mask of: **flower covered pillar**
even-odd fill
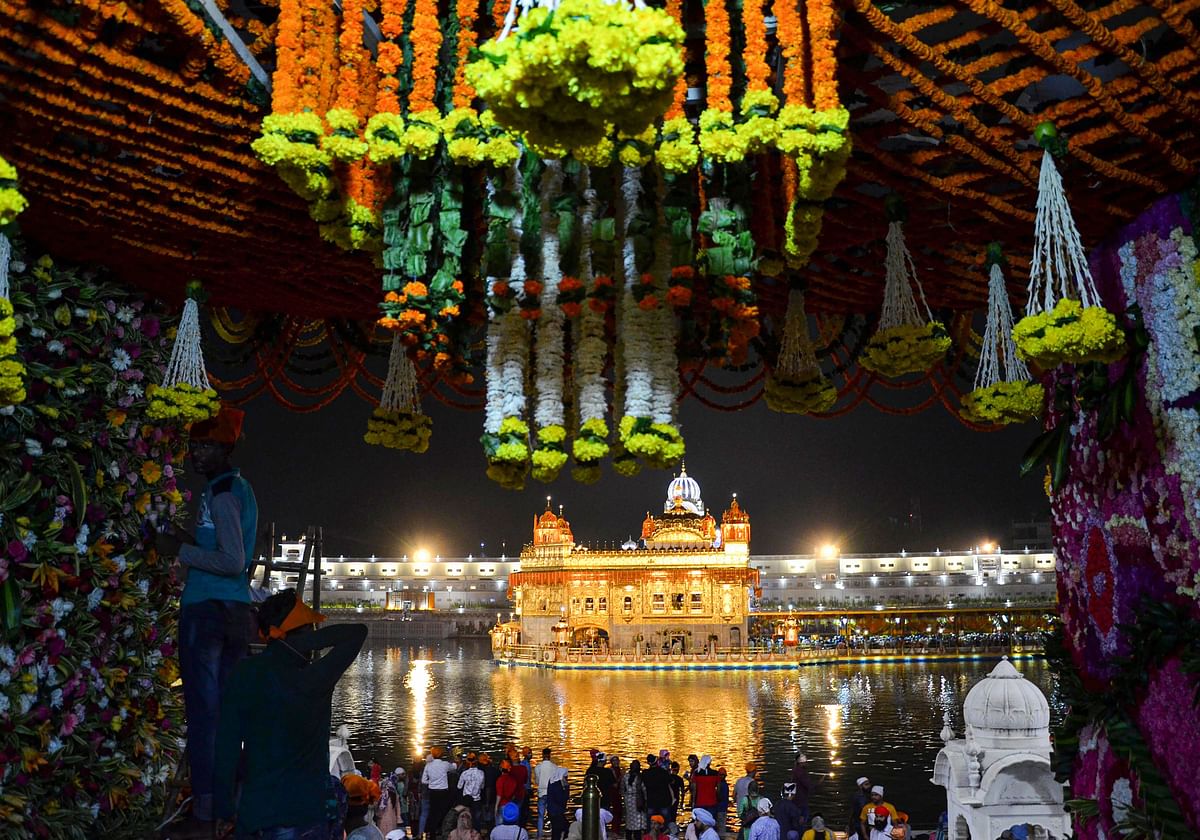
[[[1105,308],[1122,324],[1131,350],[1123,361],[1056,370],[1049,410],[1057,488],[1051,491],[1064,641],[1060,664],[1064,698],[1073,710],[1055,743],[1072,787],[1070,799],[1087,800],[1076,809],[1076,836],[1092,840],[1141,826],[1164,837],[1195,836],[1200,830],[1200,808],[1193,785],[1200,776],[1200,654],[1200,354],[1200,266],[1194,201],[1172,196],[1159,202],[1092,255],[1089,262]]]

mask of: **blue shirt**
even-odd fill
[[[183,545],[180,549],[179,559],[188,572],[181,600],[182,606],[208,600],[219,600],[250,603],[248,574],[257,536],[257,504],[251,487],[236,468],[213,478],[207,485],[200,500],[195,533],[196,545]]]

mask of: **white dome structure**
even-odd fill
[[[947,788],[948,840],[990,840],[1016,825],[1032,826],[1036,837],[1063,838],[1070,832],[1070,819],[1063,807],[1063,790],[1051,771],[1050,715],[1047,700],[1038,687],[1024,678],[1006,657],[968,691],[962,708],[967,731],[965,739],[955,739],[947,711],[942,736],[945,745],[936,758],[932,783]]]
[[[667,496],[664,506],[664,513],[681,510],[700,516],[705,516],[705,507],[702,500],[700,486],[696,480],[687,475],[685,466],[681,466],[681,473],[671,481],[667,490]]]
[[[970,689],[963,704],[963,714],[968,730],[978,742],[994,742],[998,745],[1011,746],[1012,740],[1043,741],[1048,751],[1050,715],[1047,699],[1039,688],[1020,674],[1005,656],[986,677]]]

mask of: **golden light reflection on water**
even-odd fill
[[[961,703],[969,687],[992,667],[987,662],[812,666],[789,672],[613,673],[594,671],[557,672],[521,667],[501,667],[486,660],[487,648],[449,643],[433,648],[375,646],[366,648],[337,687],[333,724],[349,724],[352,748],[361,763],[375,757],[387,766],[407,765],[428,746],[448,744],[497,753],[505,742],[553,749],[555,760],[569,769],[576,793],[592,747],[628,760],[666,748],[682,765],[689,753],[708,754],[736,780],[748,760],[763,767],[767,794],[776,794],[789,773],[794,753],[804,752],[816,784],[813,806],[840,816],[856,776],[869,775],[889,788],[889,800],[921,817],[920,826],[930,825],[944,807],[944,793],[927,781],[940,741],[943,710],[951,710],[961,734]],[[1055,681],[1043,663],[1022,662],[1017,667],[1047,692]],[[1052,713],[1057,721],[1063,711],[1051,700]]]

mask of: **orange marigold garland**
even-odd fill
[[[302,49],[301,28],[300,0],[280,0],[280,9],[276,39],[276,71],[273,77],[272,96],[272,112],[277,113],[291,113],[298,109],[299,56]]]
[[[437,77],[438,59],[442,38],[438,17],[437,0],[415,0],[410,40],[413,52],[412,87],[407,105],[407,113],[414,116],[436,110],[435,98]]]
[[[380,79],[377,93],[375,109],[378,114],[400,114],[400,105],[398,95],[400,81],[398,75],[403,59],[403,55],[399,42],[404,30],[404,19],[409,0],[381,0],[382,15],[381,30],[383,38],[378,47],[377,66]]]
[[[472,85],[466,81],[465,75],[469,55],[476,46],[478,41],[476,26],[478,18],[478,0],[457,0],[458,31],[456,49],[457,57],[454,80],[452,101],[454,108],[470,108],[475,97],[475,91]]]
[[[732,102],[730,97],[732,85],[730,17],[724,0],[707,0],[704,7],[706,43],[705,56],[706,84],[706,108],[699,120],[701,152],[706,159],[717,162],[737,162],[745,157],[746,147],[739,137],[735,125]]]

